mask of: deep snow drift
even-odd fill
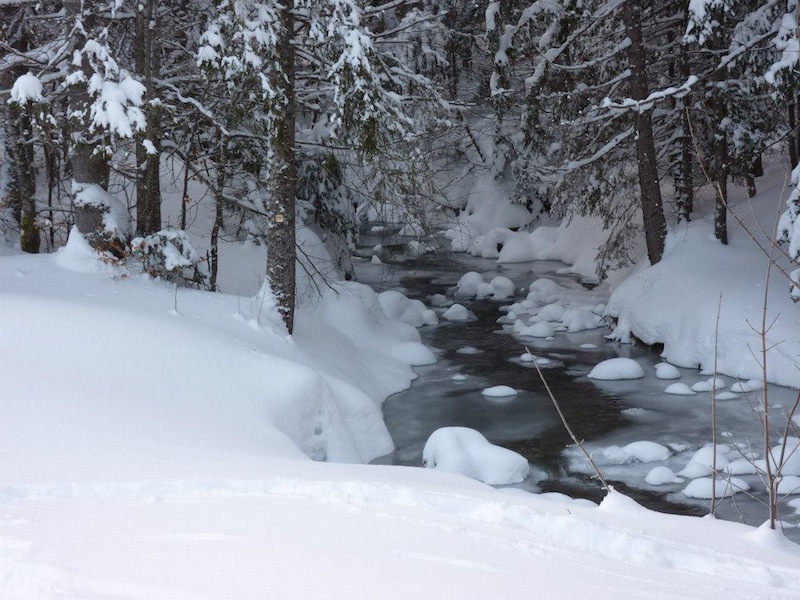
[[[288,338],[271,309],[268,293],[245,297],[189,291],[114,270],[95,260],[77,240],[55,256],[0,256],[1,393],[0,450],[0,597],[20,600],[59,598],[203,599],[280,597],[447,598],[524,597],[533,589],[544,597],[643,598],[799,598],[800,552],[776,535],[736,524],[655,514],[614,493],[598,508],[555,495],[534,496],[517,490],[496,490],[464,477],[424,469],[319,463],[308,458],[362,463],[392,448],[378,408],[384,396],[408,385],[413,375],[408,363],[431,359],[410,322],[433,322],[425,307],[395,295],[380,297],[364,285],[344,283],[300,309],[295,336]],[[658,447],[641,444],[620,450],[639,459],[658,457]]]

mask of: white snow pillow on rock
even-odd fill
[[[524,480],[529,471],[528,461],[518,453],[492,444],[478,431],[464,427],[443,427],[433,432],[425,444],[423,451],[423,467],[464,475],[491,485],[500,485],[516,483]]]
[[[601,362],[594,367],[588,375],[589,378],[601,380],[613,380],[636,379],[644,377],[644,373],[640,365],[634,360],[627,358],[613,358]]]

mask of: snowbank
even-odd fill
[[[718,372],[745,380],[760,377],[759,356],[761,341],[756,329],[760,326],[766,268],[766,258],[743,231],[734,230],[727,248],[713,239],[711,225],[701,220],[678,226],[668,237],[665,255],[657,265],[639,267],[613,291],[607,306],[608,314],[618,319],[612,337],[626,343],[634,336],[647,344],[664,344],[662,356],[671,363],[680,367],[699,368],[710,375],[716,361]],[[796,368],[800,354],[800,310],[791,300],[786,282],[781,274],[773,269],[766,322],[771,328],[767,335],[769,350],[767,358],[768,380],[778,384],[797,387],[800,383],[800,376]],[[719,305],[719,336],[715,345],[715,327]]]

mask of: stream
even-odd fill
[[[388,398],[383,406],[384,418],[395,444],[395,452],[374,462],[382,464],[421,466],[423,445],[433,431],[444,426],[466,426],[480,431],[489,441],[525,455],[531,465],[530,477],[514,486],[533,493],[558,492],[599,502],[604,493],[571,441],[533,364],[519,359],[526,350],[549,361],[541,370],[570,426],[598,461],[606,478],[618,489],[650,509],[676,514],[703,515],[709,512],[709,501],[686,498],[682,491],[688,482],[654,486],[643,480],[652,467],[663,464],[678,473],[694,452],[712,441],[710,395],[678,396],[663,393],[669,382],[655,378],[655,365],[661,361],[656,351],[646,347],[609,342],[603,337],[611,331],[608,327],[574,333],[556,333],[551,339],[519,337],[498,322],[509,305],[524,299],[529,284],[542,276],[553,280],[590,305],[603,304],[607,298],[570,277],[557,274],[563,263],[548,261],[498,265],[495,261],[442,250],[417,257],[405,257],[401,240],[367,234],[356,271],[359,279],[379,291],[394,289],[429,306],[432,294],[451,295],[461,275],[471,270],[481,273],[486,281],[499,274],[512,279],[518,292],[509,300],[457,300],[478,318],[464,322],[449,322],[440,318],[439,325],[419,328],[423,343],[435,351],[439,362],[415,369],[418,376],[409,389]],[[758,419],[752,406],[756,399],[743,396],[737,400],[717,403],[718,432],[722,441],[756,449],[762,445]],[[755,475],[745,478],[754,490],[750,495],[740,493],[722,502],[716,516],[759,526],[767,517],[764,486]],[[603,449],[641,440],[653,441],[671,448],[670,459],[656,463],[602,463]],[[646,372],[643,380],[599,381],[586,378],[592,367],[604,359],[624,356],[636,360]],[[800,543],[798,509],[788,505],[791,495],[780,509],[787,536]],[[776,418],[783,406],[793,403],[797,391],[773,386],[770,391]],[[487,398],[481,390],[494,385],[508,385],[520,391],[515,397]],[[680,369],[682,382],[690,384],[709,378],[692,369]],[[379,242],[382,264],[367,261]]]

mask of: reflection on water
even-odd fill
[[[597,483],[566,457],[564,451],[572,442],[565,431],[533,365],[518,360],[528,347],[533,354],[551,359],[542,370],[573,430],[591,451],[646,439],[671,447],[674,454],[666,464],[678,472],[695,450],[711,441],[710,395],[674,396],[662,392],[670,382],[654,378],[658,356],[651,349],[606,342],[607,328],[570,334],[558,332],[553,339],[517,339],[497,323],[503,305],[512,304],[511,300],[500,302],[490,300],[458,301],[475,314],[478,320],[455,323],[441,321],[438,326],[421,328],[422,341],[436,351],[439,362],[416,370],[419,377],[408,390],[388,398],[383,407],[385,420],[396,446],[394,453],[375,462],[420,466],[423,446],[431,433],[442,426],[466,426],[480,431],[490,441],[514,450],[526,457],[543,476],[517,486],[532,491],[556,491],[597,500],[603,495]],[[466,255],[441,252],[394,264],[362,264],[358,269],[359,278],[377,289],[395,289],[429,304],[431,294],[446,294],[469,269],[481,272],[487,280],[499,273],[514,280],[520,300],[531,282],[544,275],[573,290],[583,289],[575,280],[554,275],[561,263],[540,261],[515,265],[501,265]],[[605,465],[605,475],[639,502],[656,510],[685,514],[705,514],[709,503],[690,500],[680,493],[686,483],[657,487],[646,484],[643,479],[653,464]],[[739,400],[717,403],[721,439],[760,446],[759,421],[743,395]],[[594,381],[584,377],[597,362],[617,356],[633,358],[645,369],[646,378],[634,381]],[[755,500],[739,496],[736,505],[726,500],[719,514],[725,518],[759,524],[766,518],[766,510]],[[507,385],[521,391],[511,398],[490,399],[480,394],[484,387]],[[794,400],[794,391],[774,387],[770,394],[777,411]],[[691,384],[705,378],[695,370],[681,369],[682,381]],[[764,500],[763,487],[754,477],[752,483],[758,498]],[[595,292],[586,291],[588,305],[603,300]],[[797,516],[786,506],[783,516],[797,522]],[[800,529],[788,529],[787,535],[800,540]],[[457,352],[467,346],[477,348],[477,353]]]

